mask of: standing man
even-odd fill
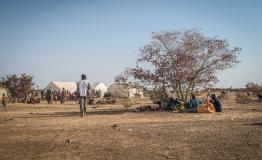
[[[65,102],[65,100],[66,92],[64,88],[62,88],[61,95],[61,100],[60,98],[61,104]]]
[[[46,97],[47,95],[47,100],[48,104],[51,104],[52,102],[52,92],[50,88],[47,90]]]
[[[91,89],[90,83],[86,80],[86,75],[84,74],[82,74],[81,77],[82,80],[77,83],[77,90],[80,106],[80,112],[81,116],[84,116],[86,113],[86,100],[89,95],[87,94],[89,94],[89,90]]]

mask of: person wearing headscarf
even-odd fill
[[[222,105],[218,98],[217,98],[215,94],[212,94],[211,97],[212,100],[211,101],[214,106],[216,110],[216,112],[222,112]]]
[[[197,107],[201,105],[202,105],[201,99],[200,101],[194,94],[191,96],[191,98],[187,105],[187,112],[197,112]]]

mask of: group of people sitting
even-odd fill
[[[173,111],[178,109],[182,107],[180,106],[184,106],[185,107],[184,111],[190,113],[207,113],[222,112],[222,105],[220,101],[215,94],[210,95],[209,94],[204,102],[197,98],[196,95],[192,95],[190,100],[185,104],[183,104],[177,99],[171,96],[168,100],[167,102],[166,109],[169,111]]]

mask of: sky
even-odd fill
[[[202,33],[206,36],[212,37],[216,36],[219,38],[228,40],[232,48],[236,46],[243,48],[239,57],[241,62],[232,68],[223,72],[218,73],[219,82],[215,87],[243,87],[248,82],[262,83],[262,39],[262,1],[258,0],[97,0],[93,1],[81,0],[0,0],[0,77],[10,74],[16,74],[27,73],[34,76],[34,82],[41,88],[45,87],[50,81],[79,81],[81,73],[85,73],[90,82],[103,82],[107,84],[113,83],[115,77],[127,67],[134,67],[139,53],[139,49],[150,42],[152,32],[166,31],[183,29],[200,28]]]

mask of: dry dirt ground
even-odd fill
[[[38,105],[24,104],[9,104],[6,109],[0,111],[0,159],[6,160],[11,159],[19,160],[26,159],[48,159],[53,160],[68,159],[72,160],[83,159],[88,159],[92,160],[99,159],[118,159],[122,160],[131,159],[146,159],[150,160],[155,159],[159,160],[164,159],[180,159],[178,160],[207,159],[213,160],[220,159],[240,159],[245,160],[250,159],[257,160],[262,159],[262,103],[254,103],[246,105],[233,104],[224,107],[224,112],[212,114],[182,113],[174,113],[154,111],[140,112],[134,112],[134,107],[128,108],[118,105],[107,105],[95,107],[89,105],[87,117],[80,117],[78,111],[79,108],[77,104],[54,104],[50,105],[43,103]]]

